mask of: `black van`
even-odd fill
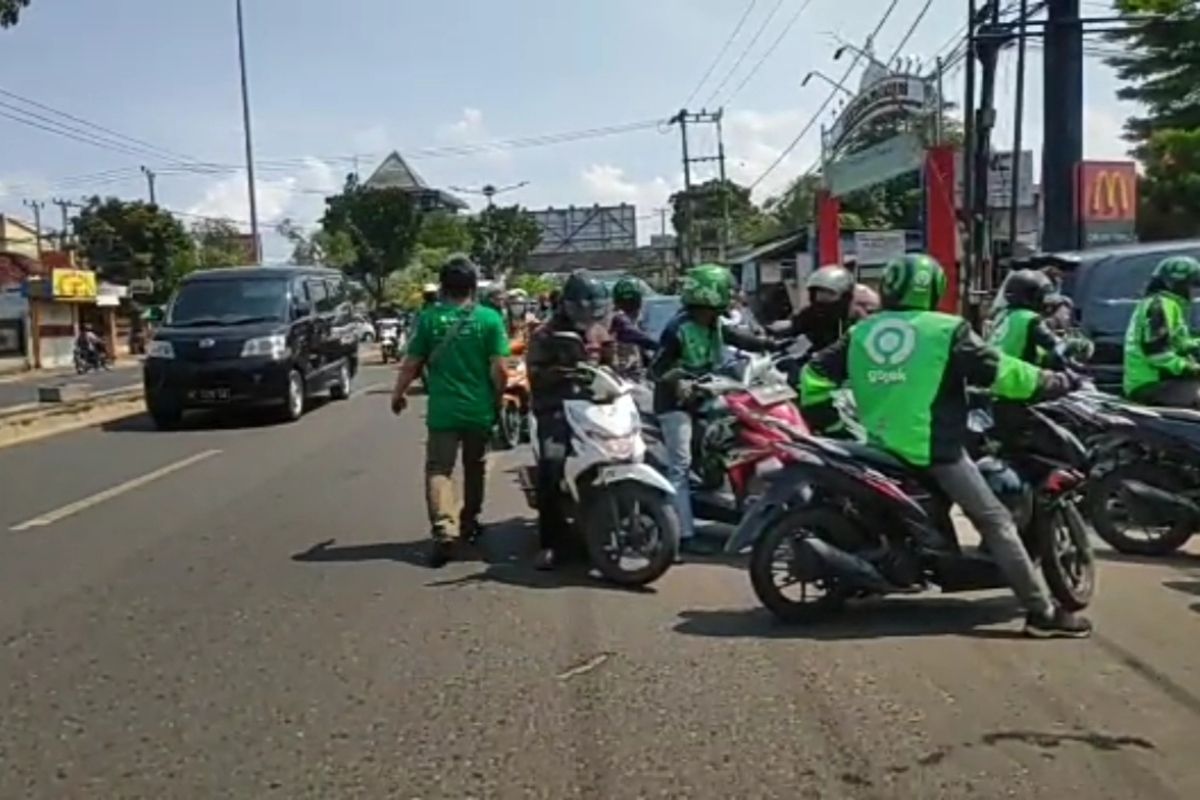
[[[1193,239],[1121,245],[1079,251],[1036,254],[1018,265],[1036,268],[1056,267],[1062,274],[1063,292],[1072,298],[1075,307],[1076,323],[1097,346],[1090,366],[1094,379],[1101,388],[1120,393],[1122,383],[1124,339],[1127,327],[1137,301],[1142,297],[1154,267],[1165,257],[1183,255],[1200,258],[1200,240]],[[1200,304],[1193,304],[1191,325],[1194,331],[1200,326]]]
[[[169,304],[162,324],[147,347],[143,373],[146,407],[158,428],[176,426],[187,408],[278,406],[283,420],[294,421],[302,415],[307,397],[327,390],[334,399],[347,398],[357,366],[357,346],[352,305],[343,275],[335,270],[312,267],[282,266],[229,268],[194,272],[186,276]]]

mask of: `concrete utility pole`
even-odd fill
[[[1009,258],[1015,258],[1018,242],[1018,207],[1020,195],[1021,158],[1024,117],[1024,104],[1026,69],[1027,33],[1029,10],[1029,0],[1020,0],[1019,17],[1017,31],[1018,40],[1017,69],[1014,114],[1013,153],[1011,163],[1011,187],[1009,214]]]
[[[144,165],[139,167],[147,180],[149,201],[151,205],[157,205],[156,200],[156,193],[155,189],[156,173]]]
[[[50,201],[60,209],[61,215],[60,250],[66,251],[68,244],[69,232],[69,208],[73,207],[76,205],[70,201],[56,198]]]
[[[45,207],[45,203],[40,201],[26,199],[23,204],[31,208],[34,216],[35,238],[35,245],[39,260],[43,254],[42,240],[41,210]]]
[[[1042,249],[1050,251],[1076,248],[1080,245],[1076,223],[1075,178],[1076,166],[1082,159],[1083,99],[1083,74],[1082,29],[1079,0],[1056,0],[1049,4],[1043,52],[1043,73],[1044,91],[1043,112],[1045,132],[1042,157],[1043,210]]]
[[[718,173],[721,184],[722,220],[719,253],[720,260],[724,261],[727,256],[730,238],[730,223],[729,196],[726,174],[722,124],[723,108],[711,113],[703,109],[697,113],[682,109],[670,120],[670,124],[679,124],[681,132],[682,158],[684,177],[684,227],[679,231],[681,264],[685,268],[694,264],[696,239],[694,228],[695,215],[691,168],[693,164],[718,161]],[[717,142],[717,154],[708,156],[692,156],[689,149],[688,124],[711,124],[715,127]]]
[[[251,125],[248,81],[245,52],[242,0],[236,0],[236,11],[243,118],[251,230],[255,255],[255,264],[261,260],[259,234]]]

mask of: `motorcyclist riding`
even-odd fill
[[[805,283],[810,302],[788,321],[771,326],[770,332],[778,335],[807,337],[814,352],[837,342],[850,324],[849,315],[855,284],[854,276],[849,270],[837,265],[825,265],[813,272]]]
[[[592,360],[611,361],[611,349],[605,324],[611,305],[608,286],[585,270],[573,272],[563,286],[560,298],[550,319],[535,331],[525,352],[531,392],[531,409],[536,421],[539,455],[535,479],[538,502],[538,522],[540,550],[534,565],[539,569],[552,569],[561,556],[567,524],[561,494],[564,463],[570,441],[570,431],[563,407],[564,400],[580,398],[584,390],[573,373],[577,367]]]
[[[1046,300],[1055,289],[1049,277],[1042,272],[1030,269],[1022,269],[1011,272],[1004,284],[1004,303],[994,316],[988,343],[1003,353],[1034,365],[1057,369],[1065,369],[1064,351],[1059,337],[1050,328],[1043,316]]]
[[[726,345],[749,352],[765,352],[777,346],[776,340],[755,335],[722,324],[721,315],[729,305],[733,289],[733,280],[728,268],[715,264],[704,264],[691,269],[683,281],[681,298],[684,308],[664,329],[658,350],[649,370],[655,382],[653,408],[661,424],[668,463],[668,478],[676,489],[674,499],[680,522],[682,551],[703,555],[713,552],[696,540],[690,498],[692,427],[691,403],[694,379],[712,372],[724,363]]]
[[[848,314],[851,323],[859,321],[879,311],[881,307],[881,300],[878,293],[870,287],[864,284],[856,284],[853,289],[851,302]]]
[[[961,317],[933,311],[946,288],[946,276],[937,261],[926,255],[912,254],[888,263],[882,280],[883,311],[856,324],[845,338],[814,356],[802,373],[802,402],[811,425],[832,411],[834,389],[848,382],[870,442],[924,470],[963,511],[979,531],[989,551],[1027,611],[1026,635],[1041,637],[1085,637],[1091,633],[1090,622],[1053,605],[1037,577],[1009,511],[993,493],[964,448],[967,435],[967,386],[990,388],[996,395],[1021,400],[1059,396],[1075,387],[1069,375],[1036,369],[987,346]]]
[[[635,375],[641,372],[646,362],[647,355],[658,349],[658,341],[644,331],[638,324],[642,303],[642,292],[637,282],[629,278],[622,278],[614,285],[612,293],[615,308],[609,328],[615,342],[615,367],[621,374]]]
[[[1189,326],[1192,291],[1200,282],[1200,261],[1186,256],[1173,256],[1164,259],[1154,268],[1143,299],[1136,306],[1126,332],[1124,354],[1124,394],[1137,402],[1165,406],[1200,408],[1200,363],[1197,359],[1200,341],[1192,337]]]

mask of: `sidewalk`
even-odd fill
[[[121,359],[110,371],[91,372],[79,376],[72,368],[63,369],[36,370],[0,377],[0,408],[8,408],[38,401],[37,392],[39,386],[58,386],[74,383],[87,385],[94,391],[110,390],[140,383],[141,375],[141,362],[135,358]]]

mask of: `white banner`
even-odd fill
[[[924,156],[924,148],[915,134],[906,133],[855,153],[845,156],[825,165],[824,176],[826,185],[834,195],[840,196],[858,189],[874,185],[900,175],[920,169]]]
[[[903,230],[884,230],[882,231],[859,231],[854,233],[855,245],[855,259],[859,266],[869,266],[885,264],[894,259],[904,256],[906,249],[906,238]]]
[[[1008,208],[1011,203],[1012,182],[1014,178],[1012,166],[1012,151],[992,153],[990,160],[988,179],[988,208]],[[1030,207],[1035,206],[1033,154],[1031,150],[1022,150],[1018,164],[1018,207]],[[961,150],[956,156],[956,165],[957,201],[961,209],[963,201],[963,166]]]

